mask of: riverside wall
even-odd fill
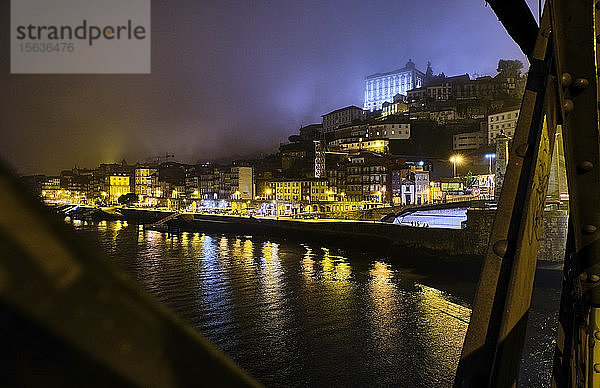
[[[258,234],[266,236],[300,240],[307,239],[335,245],[397,253],[414,251],[434,255],[442,260],[449,259],[482,257],[486,250],[495,214],[494,210],[468,209],[466,227],[462,229],[450,229],[415,227],[370,221],[303,221],[287,219],[274,219],[198,214],[183,214],[167,223],[166,228],[170,231],[200,231],[245,234]],[[543,230],[538,259],[549,261],[561,261],[566,239],[567,212],[561,210],[545,211]],[[125,213],[125,218],[132,222],[143,223],[155,222],[160,217],[160,213],[143,210],[130,210]],[[163,213],[165,217],[171,213]]]

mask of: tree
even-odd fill
[[[516,75],[514,76],[520,75],[523,64],[520,60],[508,60],[500,59],[498,63],[497,72],[502,74],[511,75]]]
[[[128,194],[121,195],[118,199],[118,203],[124,205],[129,205],[138,201],[138,196],[134,193],[126,193]]]
[[[465,177],[463,179],[463,184],[465,188],[472,188],[477,182],[477,178],[473,175],[472,171],[469,171]]]

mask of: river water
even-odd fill
[[[479,270],[467,264],[441,268],[435,261],[417,257],[393,257],[285,240],[269,240],[262,237],[193,233],[183,233],[177,238],[169,238],[163,233],[143,230],[136,225],[118,221],[94,223],[73,221],[74,229],[100,247],[114,263],[139,282],[142,288],[172,309],[261,382],[269,386],[294,386],[317,385],[356,386],[449,387],[452,383],[470,315],[470,305]],[[548,386],[560,283],[551,275],[537,282],[530,322],[530,332],[521,373],[520,387]]]

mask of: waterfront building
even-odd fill
[[[461,178],[442,178],[430,182],[429,193],[429,203],[441,203],[450,202],[467,199],[465,198],[463,182]]]
[[[157,169],[142,165],[139,165],[134,168],[134,193],[140,197],[140,202],[144,201],[142,197],[147,196],[148,182],[148,178],[157,171]]]
[[[366,117],[364,110],[356,106],[349,106],[344,108],[338,109],[328,113],[322,116],[322,128],[324,133],[329,133],[341,127],[351,124],[356,121],[364,121]]]
[[[378,204],[389,203],[391,198],[390,192],[388,189],[388,171],[390,162],[389,158],[372,153],[365,152],[358,155],[351,156],[345,166],[346,174],[346,181],[343,190],[348,201],[359,202],[365,202]]]
[[[130,176],[126,174],[113,174],[106,176],[105,180],[106,188],[106,192],[109,203],[117,203],[120,196],[126,194],[130,193]]]
[[[269,184],[268,195],[274,195],[276,201],[313,203],[314,202],[335,201],[336,188],[330,187],[326,178],[311,178],[309,179],[285,179],[274,181]]]
[[[46,200],[56,200],[60,199],[60,195],[62,192],[60,185],[61,180],[59,176],[52,176],[46,178],[42,183],[41,187],[42,191],[41,190],[42,197]]]
[[[235,199],[240,199],[253,200],[255,196],[254,187],[254,174],[253,167],[247,166],[234,166],[230,168],[231,179],[231,191],[233,192],[232,197]]]
[[[510,138],[514,137],[514,133],[517,123],[520,109],[511,109],[489,115],[488,118],[488,144],[493,144],[498,135],[502,134]]]
[[[406,95],[408,90],[419,88],[423,85],[425,74],[416,68],[415,64],[410,59],[403,68],[385,73],[378,73],[367,76],[365,80],[364,109],[372,112],[376,110],[381,110],[384,102],[393,102],[396,94]]]

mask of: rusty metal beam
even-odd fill
[[[564,145],[570,200],[569,236],[565,260],[557,342],[554,361],[553,385],[559,387],[600,387],[600,334],[598,310],[600,306],[600,214],[600,141],[598,122],[598,95],[597,72],[599,65],[597,38],[600,26],[598,3],[592,0],[551,1],[551,12],[557,72],[562,82],[559,92],[564,130]]]
[[[519,46],[525,55],[530,56],[534,50],[539,29],[534,17],[525,0],[488,0],[488,2],[500,21],[504,26],[509,34]]]
[[[552,47],[549,43],[550,29],[550,16],[546,7],[535,45],[530,55],[531,66],[507,168],[506,176],[501,195],[473,306],[473,311],[463,347],[455,382],[456,387],[475,386],[502,387],[516,385],[533,285],[545,198],[548,182],[556,120],[554,114],[555,98],[553,93],[555,80],[550,76],[552,65]]]

